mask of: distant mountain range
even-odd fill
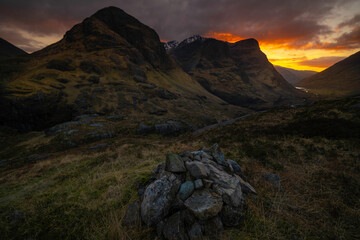
[[[360,51],[339,62],[321,72],[314,75],[306,78],[297,83],[297,86],[303,87],[308,89],[316,93],[324,95],[352,95],[360,93]]]
[[[29,53],[27,53],[21,49],[15,46],[9,42],[1,38],[0,39],[0,59],[3,58],[15,57],[20,56],[26,55]]]
[[[302,70],[297,70],[280,66],[274,66],[275,68],[290,84],[295,85],[301,80],[307,77],[309,77],[317,73],[316,71]]]

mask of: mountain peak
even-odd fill
[[[232,44],[231,43],[231,47],[236,48],[238,47],[244,49],[260,49],[259,44],[257,40],[253,38],[251,38],[247,39],[241,40]]]
[[[135,18],[128,14],[126,12],[119,8],[112,6],[101,9],[91,16],[91,18],[96,18],[98,19],[114,30],[123,27],[127,24],[133,25],[146,26],[143,24]]]

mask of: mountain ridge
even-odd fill
[[[28,53],[2,38],[0,38],[0,58],[7,58],[12,57],[23,56],[28,55]]]
[[[195,125],[201,126],[210,122],[226,120],[244,114],[250,110],[231,105],[224,107],[227,103],[207,91],[180,68],[167,54],[156,32],[129,15],[122,10],[114,7],[109,7],[100,10],[81,23],[76,25],[67,32],[62,40],[30,55],[26,62],[22,64],[22,69],[13,75],[8,74],[3,83],[2,89],[1,104],[4,109],[0,115],[3,124],[23,129],[43,129],[54,125],[58,123],[68,121],[81,114],[94,113],[104,115],[111,114],[126,114],[140,119],[175,118],[181,117]],[[197,115],[191,114],[197,108]]]
[[[239,41],[235,43],[230,43],[210,38],[204,38],[206,39],[196,40],[184,45],[168,50],[168,52],[181,67],[201,84],[205,89],[229,103],[240,106],[246,106],[255,109],[262,109],[282,105],[286,105],[292,102],[301,103],[306,95],[293,87],[279,74],[268,60],[265,54],[260,50],[259,43],[253,38]]]
[[[306,88],[321,95],[339,95],[337,96],[359,94],[360,92],[360,51],[336,63],[323,71],[312,76],[304,79],[299,82],[297,86]]]

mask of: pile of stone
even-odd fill
[[[159,165],[153,170],[154,176],[154,180],[141,191],[139,191],[139,199],[129,205],[124,220],[124,224],[129,226],[142,223],[155,228],[159,239],[200,239],[205,236],[209,236],[213,239],[220,235],[225,227],[231,227],[240,225],[243,219],[246,210],[245,199],[247,194],[257,194],[253,187],[242,179],[242,172],[240,166],[234,161],[225,158],[218,145],[216,144],[209,149],[205,148],[195,152],[185,151],[178,155],[168,153],[166,157],[166,162]]]

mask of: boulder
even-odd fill
[[[138,129],[138,133],[144,135],[151,133],[154,129],[153,127],[142,124],[139,124]]]
[[[267,181],[271,183],[275,188],[279,189],[280,187],[280,181],[281,183],[280,177],[276,174],[268,173],[264,173],[262,177]]]
[[[147,187],[145,191],[141,205],[141,216],[144,223],[150,226],[158,223],[161,219],[167,215],[173,201],[180,185],[180,183],[176,178],[173,182],[165,176],[156,180]]]
[[[189,231],[188,232],[188,236],[190,240],[198,240],[202,239],[203,236],[201,226],[199,223],[200,222],[195,222],[191,227]]]
[[[230,159],[228,159],[229,162],[235,174],[236,174],[241,177],[243,176],[242,170],[238,163]]]
[[[186,169],[183,160],[177,155],[170,153],[169,152],[166,156],[166,163],[165,167],[166,171],[177,173],[186,172]]]
[[[224,205],[220,213],[221,220],[224,226],[231,227],[237,226],[241,224],[244,218],[246,209],[244,206],[246,205],[242,205],[239,207],[233,207],[229,205]]]
[[[204,235],[209,236],[211,236],[211,239],[221,239],[220,236],[220,235],[224,230],[224,229],[223,225],[219,216],[215,216],[215,217],[207,219],[206,220],[201,222],[202,228]]]
[[[155,124],[155,130],[157,134],[167,136],[177,136],[185,132],[186,130],[182,125],[178,124],[171,124],[165,123],[163,124]]]
[[[196,179],[200,178],[204,178],[207,177],[208,173],[207,169],[203,163],[198,161],[193,161],[189,162],[186,162],[186,167],[192,177]]]
[[[213,181],[217,185],[213,186],[213,187],[217,193],[221,194],[224,200],[224,202],[230,205],[234,206],[238,206],[242,203],[243,197],[240,181],[238,176],[234,175],[231,175],[224,171],[222,171],[215,167],[211,165],[207,166],[210,172],[209,177],[209,179]]]
[[[197,179],[194,181],[195,189],[199,189],[203,187],[204,186],[203,183],[202,179]]]
[[[179,211],[177,212],[166,219],[164,221],[164,225],[162,233],[163,233],[163,237],[167,240],[187,240],[189,239],[186,233],[184,223],[181,212]]]
[[[191,195],[194,191],[194,183],[191,181],[187,181],[182,184],[181,185],[178,194],[179,198],[184,201],[191,196]]]
[[[192,196],[185,201],[185,205],[198,219],[203,220],[207,219],[208,218],[216,216],[220,211],[222,207],[223,203],[221,196],[220,196],[214,192],[209,190],[199,190],[201,191],[196,191]]]
[[[224,155],[221,150],[218,144],[216,142],[210,149],[211,154],[212,156],[218,164],[225,166],[227,166],[228,163],[227,162]]]
[[[247,182],[242,179],[243,178],[238,177],[239,180],[242,188],[242,191],[245,193],[249,193],[257,195],[257,193],[255,189]]]

